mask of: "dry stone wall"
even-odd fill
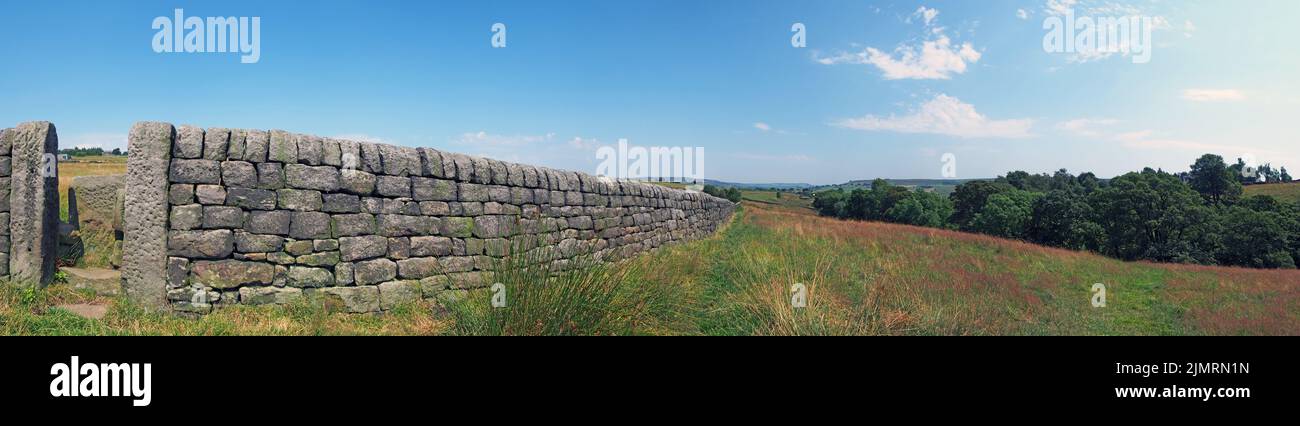
[[[494,261],[515,251],[544,249],[553,264],[563,267],[575,256],[590,255],[606,260],[622,259],[666,244],[708,236],[731,217],[735,204],[712,196],[643,183],[606,180],[581,173],[510,163],[435,150],[318,137],[288,132],[182,126],[177,129],[166,123],[139,123],[131,130],[125,203],[124,280],[127,294],[139,302],[169,305],[178,312],[204,313],[226,304],[283,304],[306,297],[333,299],[352,312],[377,312],[412,299],[435,297],[442,291],[488,286]]]

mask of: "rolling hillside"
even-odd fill
[[[1300,201],[1300,182],[1293,182],[1289,183],[1267,184],[1251,185],[1244,187],[1244,195],[1266,195],[1274,197],[1281,201],[1296,203]]]

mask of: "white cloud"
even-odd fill
[[[1081,136],[1096,137],[1102,134],[1101,128],[1112,126],[1120,122],[1116,119],[1104,118],[1080,118],[1059,123],[1056,128]]]
[[[919,17],[923,19],[925,25],[930,26],[939,13],[938,9],[930,8],[926,8],[925,6],[921,6],[914,12],[913,16]]]
[[[1048,0],[1045,6],[1045,10],[1049,15],[1058,16],[1064,16],[1068,10],[1073,9],[1077,2],[1077,0]]]
[[[1195,102],[1212,102],[1235,101],[1241,101],[1246,99],[1246,95],[1241,91],[1234,89],[1187,89],[1183,91],[1182,99]]]
[[[753,124],[753,127],[763,132],[768,132],[772,130],[771,126],[769,124],[762,122],[757,122]]]
[[[857,53],[844,52],[828,57],[813,56],[815,61],[824,65],[847,64],[865,64],[875,66],[884,73],[884,78],[889,80],[910,79],[950,79],[953,74],[961,74],[965,72],[969,64],[978,62],[982,55],[970,42],[956,44],[944,32],[944,27],[933,25],[940,11],[922,6],[913,15],[923,19],[928,30],[927,39],[919,45],[900,44],[891,52],[886,52],[871,46]]]
[[[574,148],[581,150],[594,150],[601,146],[601,143],[598,139],[575,137],[569,141],[569,145]]]
[[[1033,136],[1030,132],[1034,120],[1025,119],[992,120],[978,112],[973,105],[964,103],[956,98],[941,94],[922,105],[919,109],[908,115],[883,117],[868,115],[863,117],[840,120],[832,125],[845,128],[868,131],[889,131],[903,133],[918,133],[948,135],[963,138],[1025,138]]]
[[[360,142],[374,143],[391,144],[397,144],[397,143],[387,138],[365,134],[344,134],[333,136],[333,138]]]
[[[502,146],[509,147],[526,145],[553,140],[555,136],[554,132],[543,135],[507,135],[491,134],[484,131],[465,133],[453,141],[454,143],[482,146]]]
[[[1187,19],[1184,24],[1184,36],[1188,38],[1192,37],[1197,28],[1193,22]]]
[[[1017,9],[1016,15],[1019,19],[1026,20],[1028,19],[1029,15],[1028,11],[1024,9]]]
[[[754,161],[769,161],[792,162],[812,162],[816,159],[807,155],[800,154],[782,155],[774,155],[750,153],[737,153],[732,155],[734,157],[740,159]]]
[[[950,79],[952,74],[961,74],[965,72],[968,64],[977,62],[983,56],[968,42],[955,47],[948,36],[941,36],[936,40],[925,41],[919,49],[913,46],[899,46],[894,53],[886,53],[872,47],[855,54],[844,53],[833,57],[817,59],[819,63],[830,65],[844,63],[874,65],[884,73],[884,78],[889,80],[908,79]]]
[[[1113,139],[1123,144],[1127,147],[1132,148],[1159,150],[1175,150],[1202,153],[1216,153],[1227,156],[1240,155],[1251,153],[1274,156],[1280,155],[1277,151],[1269,149],[1261,149],[1257,147],[1208,143],[1190,140],[1161,137],[1158,133],[1152,130],[1140,130],[1115,135]]]

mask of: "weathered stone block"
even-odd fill
[[[220,228],[233,229],[243,228],[245,213],[241,208],[230,206],[206,206],[203,210],[202,226],[206,229],[216,229]]]
[[[251,233],[259,234],[282,235],[289,235],[291,226],[291,211],[275,210],[273,211],[255,211],[249,212],[246,230]]]
[[[395,260],[410,258],[410,238],[405,237],[388,238],[388,249],[387,258]]]
[[[315,253],[299,256],[295,260],[298,264],[310,266],[334,266],[340,262],[340,252],[336,251]]]
[[[191,230],[196,229],[202,226],[203,206],[198,204],[189,204],[191,205],[176,206],[172,206],[169,220],[170,228],[174,230]]]
[[[384,144],[380,144],[379,149],[382,157],[383,173],[390,176],[418,176],[422,174],[422,167],[419,152],[414,148]]]
[[[474,218],[473,235],[479,238],[489,238],[508,237],[513,236],[517,227],[517,217],[512,216],[494,215],[483,215]]]
[[[121,229],[121,212],[124,195],[125,175],[112,175],[110,176],[80,176],[73,178],[70,191],[75,193],[75,203],[72,207],[76,212],[77,225],[83,229],[95,228],[100,229]]]
[[[195,195],[199,203],[205,205],[220,205],[225,203],[226,197],[226,191],[224,187],[219,185],[197,185],[195,189]]]
[[[376,175],[358,170],[345,169],[341,171],[340,181],[341,185],[341,190],[348,193],[359,195],[369,195],[374,192],[377,181]]]
[[[312,166],[300,164],[287,164],[284,168],[286,185],[293,188],[314,190],[330,192],[340,189],[340,175],[337,168],[330,166]]]
[[[343,237],[339,238],[340,248],[340,259],[345,262],[350,262],[378,257],[386,255],[388,251],[387,245],[388,239],[382,236],[374,235],[366,235],[354,237]]]
[[[323,141],[320,137],[308,135],[296,135],[296,141],[298,152],[298,162],[301,163],[314,166],[322,164],[323,146]]]
[[[287,276],[287,285],[291,287],[304,288],[328,287],[334,285],[334,275],[329,269],[301,266],[295,265],[290,267]]]
[[[330,213],[356,213],[361,211],[360,199],[357,195],[333,193],[335,194],[323,194],[323,202],[322,211]]]
[[[237,252],[246,253],[255,253],[274,252],[282,250],[284,246],[284,238],[276,235],[269,235],[253,234],[245,232],[235,232],[235,246]]]
[[[291,304],[303,299],[303,292],[301,288],[278,287],[240,287],[239,292],[240,302],[244,304],[253,305],[265,305],[269,304],[282,305]]]
[[[450,255],[452,250],[452,243],[450,238],[438,236],[419,236],[410,238],[410,255],[418,257],[435,256],[443,256]]]
[[[434,217],[388,214],[377,215],[379,234],[382,235],[392,237],[425,235],[438,234],[439,219]]]
[[[296,139],[295,135],[281,130],[271,130],[268,155],[268,161],[278,162],[287,164],[296,163],[298,160],[298,153]]]
[[[227,257],[234,251],[232,231],[226,229],[218,230],[188,231],[169,231],[167,241],[169,255],[198,259],[219,259]]]
[[[418,302],[421,298],[420,282],[416,281],[390,281],[378,285],[380,296],[380,305],[382,310],[389,310],[404,304]]]
[[[384,176],[378,176],[376,192],[381,196],[394,197],[411,197],[411,179],[408,177]]]
[[[378,144],[366,142],[360,142],[360,161],[358,169],[366,172],[379,174],[383,173],[382,160],[380,152],[380,148]]]
[[[336,285],[352,285],[354,282],[354,263],[342,262],[335,265],[334,270]]]
[[[220,163],[212,160],[192,159],[172,159],[169,171],[169,178],[172,183],[217,184],[221,183]]]
[[[310,240],[299,240],[297,241],[290,241],[285,244],[284,251],[289,254],[295,256],[305,255],[313,252],[313,242]]]
[[[442,217],[440,223],[440,234],[447,236],[461,238],[466,238],[473,235],[475,224],[473,218],[467,217]]]
[[[282,164],[278,163],[259,163],[256,165],[258,176],[257,188],[262,189],[275,190],[285,188],[285,178]]]
[[[321,192],[313,190],[282,189],[277,191],[279,208],[283,209],[299,211],[319,211],[323,205],[323,200]]]
[[[183,125],[176,129],[176,137],[175,142],[172,146],[172,152],[171,157],[182,159],[197,159],[202,157],[204,132],[201,128],[185,125]]]
[[[171,205],[181,205],[194,203],[194,185],[190,184],[169,184],[168,200]]]
[[[203,159],[221,161],[226,160],[229,148],[230,136],[230,130],[222,128],[210,128],[205,132],[203,146]]]
[[[258,130],[249,130],[247,134],[247,138],[245,143],[244,160],[256,163],[266,162],[269,148],[269,132]]]
[[[273,265],[260,262],[252,262],[233,260],[226,260],[208,261],[200,260],[192,263],[191,272],[188,282],[218,289],[230,289],[245,285],[271,285],[274,279],[275,270]]]
[[[331,238],[332,234],[330,228],[331,220],[328,214],[320,212],[299,212],[297,211],[292,213],[291,225],[289,235],[294,238],[303,239],[308,239]]]
[[[230,187],[251,188],[255,188],[258,186],[259,178],[256,167],[253,163],[242,161],[225,161],[220,164],[223,184]]]
[[[239,188],[230,188],[226,193],[226,205],[238,207],[251,210],[274,210],[277,205],[277,195],[275,191],[261,189]]]
[[[359,213],[355,214],[341,214],[332,216],[334,237],[355,236],[373,234],[377,232],[377,223],[373,215],[366,213]]]
[[[397,263],[399,276],[408,279],[418,279],[423,278],[441,273],[443,267],[438,259],[433,257],[418,257],[398,261]]]
[[[397,272],[397,265],[393,261],[383,258],[354,262],[353,268],[354,280],[356,284],[360,286],[380,283],[393,280],[396,276]]]

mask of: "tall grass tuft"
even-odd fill
[[[640,276],[640,265],[632,262],[605,263],[599,256],[588,252],[555,263],[559,250],[545,246],[527,250],[516,244],[512,254],[495,262],[492,283],[501,285],[499,290],[490,289],[473,291],[467,298],[449,304],[448,309],[455,321],[453,333],[463,335],[623,335],[640,334],[657,322],[671,317],[674,306],[669,302],[675,299],[670,286],[650,285],[634,277]],[[493,307],[492,299],[504,295],[505,306]]]

